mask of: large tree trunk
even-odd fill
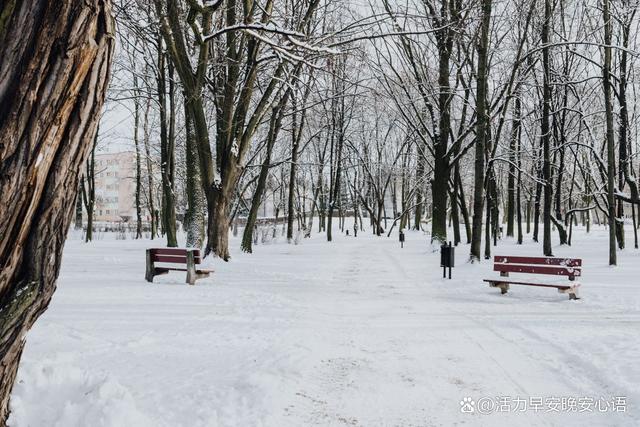
[[[522,173],[521,150],[521,129],[520,125],[521,115],[521,100],[519,92],[515,102],[515,115],[518,122],[518,133],[516,136],[516,151],[517,173],[517,177],[516,184],[517,188],[516,195],[516,210],[517,232],[517,243],[522,245],[523,241],[522,216],[522,205],[521,207],[522,199],[521,193],[522,187]]]
[[[198,146],[192,117],[187,104],[185,104],[186,154],[186,181],[187,207],[183,223],[186,233],[186,246],[192,248],[202,248],[205,230],[204,206],[205,200],[201,179]]]
[[[83,181],[79,181],[81,182],[78,182],[78,196],[76,199],[76,205],[75,216],[74,229],[77,230],[82,230],[83,224],[83,208],[82,199],[80,196],[80,191],[82,190],[81,183]]]
[[[147,206],[150,219],[150,230],[151,240],[155,239],[157,232],[157,224],[154,192],[155,186],[153,176],[153,167],[150,148],[150,121],[149,116],[151,101],[148,99],[144,116],[144,136],[143,140],[145,152],[145,156],[148,192],[147,199]]]
[[[114,40],[110,0],[58,1],[32,0],[0,3],[0,158],[0,294],[0,427],[5,425],[9,409],[9,398],[28,330],[46,309],[55,289],[64,242],[73,214],[79,174],[92,144],[106,90]]]
[[[434,168],[432,182],[432,227],[431,242],[437,244],[445,244],[447,237],[447,220],[448,184],[449,179],[448,148],[450,125],[450,115],[451,91],[449,79],[450,71],[451,41],[440,41],[439,50],[439,76],[438,80],[439,88],[438,103],[440,113],[437,138],[434,148]]]
[[[506,215],[507,223],[507,229],[506,234],[509,238],[514,236],[514,222],[516,215],[516,178],[517,174],[516,169],[517,160],[516,155],[516,147],[518,143],[520,121],[519,102],[519,98],[516,98],[516,105],[514,109],[514,117],[512,121],[512,130],[508,154],[509,159],[508,174],[508,182],[507,187],[508,191]]]
[[[302,131],[302,126],[299,130],[297,127],[296,105],[294,101],[293,107],[292,124],[292,138],[291,161],[289,173],[289,180],[287,206],[287,240],[290,244],[293,240],[294,211],[295,211],[294,203],[295,191],[296,171],[298,159],[298,154],[300,138]]]
[[[459,188],[459,196],[460,212],[462,216],[465,225],[466,243],[470,244],[472,240],[472,235],[471,224],[464,191],[462,182],[460,174],[458,169],[458,173],[455,178],[457,187]]]
[[[408,226],[409,222],[409,213],[407,196],[408,176],[406,172],[408,169],[408,165],[409,159],[412,153],[412,144],[408,144],[405,152],[403,155],[403,162],[401,176],[400,195],[401,201],[400,212],[401,218],[399,227],[400,231],[404,230]],[[354,217],[356,212],[354,208]]]
[[[451,181],[450,195],[451,203],[451,219],[453,228],[454,236],[454,245],[456,246],[461,242],[460,223],[459,200],[460,187],[457,184],[457,178],[460,174],[460,162],[457,160],[453,169],[453,178]],[[458,155],[459,151],[457,148],[454,152],[454,156]]]
[[[615,143],[613,115],[611,79],[610,75],[611,71],[612,54],[611,50],[612,34],[612,30],[609,0],[604,0],[603,5],[604,39],[604,54],[603,83],[606,123],[606,138],[607,160],[607,191],[608,213],[609,239],[609,265],[617,265],[616,240],[616,222],[615,191]]]
[[[227,195],[229,193],[222,189],[214,187],[211,192],[212,194],[207,198],[208,208],[208,221],[207,234],[208,238],[205,251],[206,254],[212,253],[226,261],[230,259],[228,240],[229,224],[229,213],[230,201]]]
[[[175,180],[175,158],[174,154],[175,144],[175,92],[172,66],[169,62],[169,108],[167,112],[166,95],[166,67],[165,55],[162,51],[162,38],[158,39],[158,76],[157,80],[158,90],[158,99],[160,110],[161,167],[162,189],[162,217],[163,229],[166,234],[167,242],[167,247],[177,247],[176,222],[174,182]]]
[[[319,217],[321,220],[321,209],[317,207],[320,200],[322,189],[322,172],[324,160],[324,155],[321,155],[318,160],[319,165],[319,169],[317,181],[315,185],[315,189],[312,189],[313,193],[312,205],[310,210],[308,222],[306,228],[305,238],[309,238],[311,235],[313,224],[314,214],[317,208]]]
[[[85,172],[85,176],[81,178],[80,194],[76,198],[82,199],[87,215],[87,229],[85,235],[85,243],[93,240],[93,222],[95,210],[95,151],[97,143],[97,139],[99,130],[96,128],[96,135],[92,147],[89,158],[85,163],[86,167]]]
[[[491,223],[491,193],[487,187],[487,201],[486,205],[485,228],[485,242],[484,259],[490,259],[491,253],[491,228],[492,230]]]
[[[187,246],[201,248],[204,235],[204,194],[209,194],[214,175],[208,129],[202,96],[202,89],[204,82],[204,75],[208,65],[210,43],[198,44],[197,54],[198,60],[195,70],[192,66],[188,50],[188,43],[184,35],[180,3],[176,0],[153,0],[156,17],[160,23],[159,29],[167,47],[167,52],[181,81],[184,94],[184,108],[186,135],[186,186],[188,206],[183,223],[187,232]],[[208,33],[212,24],[208,14],[199,24],[202,31]]]
[[[139,132],[140,110],[140,102],[136,97],[134,100],[134,140],[136,163],[136,177],[135,196],[136,218],[136,239],[142,238],[142,216],[141,193],[141,158],[140,149]],[[137,78],[134,74],[133,82],[134,80],[134,87],[137,87]]]
[[[540,202],[542,198],[542,188],[543,188],[541,180],[542,178],[542,171],[540,163],[541,163],[542,158],[536,160],[537,164],[538,162],[536,173],[536,189],[534,198],[533,215],[533,232],[532,239],[535,243],[539,241],[539,230],[540,208]]]
[[[332,241],[332,224],[333,214],[337,204],[341,202],[339,201],[340,193],[340,179],[342,172],[342,154],[345,138],[345,130],[344,126],[345,120],[345,107],[344,88],[344,82],[337,77],[334,81],[334,92],[342,96],[336,100],[331,113],[332,117],[331,154],[332,158],[330,171],[329,194],[329,203],[327,213],[327,241]],[[344,74],[346,67],[344,59],[340,59],[338,67],[338,73]],[[334,145],[334,137],[335,139],[335,148]]]
[[[625,184],[629,184],[629,188],[632,199],[638,199],[638,188],[636,180],[630,175],[630,170],[632,155],[632,151],[628,135],[629,133],[629,115],[626,92],[627,92],[628,54],[627,50],[629,43],[630,30],[632,18],[625,21],[622,25],[622,42],[623,48],[620,53],[619,85],[618,96],[620,108],[619,113],[620,120],[619,129],[619,191],[624,191]],[[620,219],[616,229],[619,249],[624,249],[625,245],[624,220],[624,201],[618,198],[618,209],[617,214]],[[634,239],[636,248],[638,247],[637,240],[637,229],[635,226],[635,205],[632,203],[632,217],[634,225]],[[628,0],[622,0],[623,7],[628,7]]]
[[[425,154],[425,149],[422,142],[418,142],[416,153],[417,154],[415,179],[417,188],[416,195],[414,221],[413,230],[420,230],[420,226],[422,218],[423,208],[423,183],[425,172],[424,173],[426,159]]]
[[[292,155],[289,182],[289,187],[287,217],[287,238],[290,243],[293,238],[294,204],[294,193],[298,162],[300,144],[302,136],[306,123],[306,109],[302,110],[299,124],[296,120],[297,117],[296,112],[298,109],[295,96],[294,98],[293,111],[292,136]],[[305,104],[310,93],[311,85],[310,83],[306,89],[301,104]],[[286,102],[292,92],[288,91],[284,97]],[[305,209],[303,203],[301,208]],[[300,221],[297,227],[300,228]],[[302,215],[304,218],[304,211]]]
[[[543,157],[543,162],[542,175],[544,186],[543,209],[543,254],[546,256],[553,256],[551,240],[551,219],[552,197],[551,169],[550,152],[550,125],[552,94],[551,89],[551,74],[548,42],[550,42],[550,28],[552,16],[552,7],[551,0],[545,0],[545,17],[542,28],[542,36],[541,38],[543,47],[543,109],[541,125],[541,133]]]
[[[259,207],[262,203],[267,181],[269,171],[271,164],[271,158],[272,150],[281,126],[284,115],[284,103],[281,101],[278,106],[274,107],[271,115],[267,140],[267,145],[265,149],[265,156],[261,168],[252,201],[244,231],[241,245],[241,249],[245,252],[252,253],[253,234],[258,214]]]
[[[458,192],[458,186],[454,184],[450,193],[451,205],[451,224],[453,229],[454,235],[454,245],[456,246],[460,243],[461,239],[460,235],[460,227],[459,206],[458,201],[459,197]]]
[[[485,151],[486,141],[490,124],[487,100],[488,55],[489,37],[492,4],[492,0],[483,0],[482,6],[483,10],[483,17],[481,29],[481,37],[478,48],[477,105],[476,109],[478,118],[476,126],[475,159],[474,194],[472,235],[470,257],[472,261],[480,261],[482,231],[483,193],[485,177]],[[486,227],[491,226],[487,220]]]

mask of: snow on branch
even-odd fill
[[[222,4],[224,0],[187,0],[191,9],[200,13],[211,13],[217,10]]]
[[[296,31],[279,28],[272,24],[266,24],[252,23],[250,24],[238,24],[225,27],[203,37],[203,41],[208,41],[226,33],[236,31],[256,30],[264,32],[280,34],[281,35],[299,37],[303,38],[305,35]]]

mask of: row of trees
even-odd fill
[[[234,218],[247,216],[241,247],[251,252],[253,226],[266,199],[273,201],[275,214],[285,216],[290,240],[299,229],[307,236],[316,227],[332,241],[335,221],[344,229],[344,216],[354,216],[354,234],[363,229],[365,217],[378,236],[402,228],[427,228],[434,243],[445,241],[451,224],[456,244],[467,238],[472,262],[489,256],[503,229],[521,244],[525,234],[542,241],[543,255],[552,255],[552,233],[556,231],[561,244],[571,244],[573,227],[579,220],[589,229],[592,220],[607,224],[610,235],[609,263],[616,264],[616,249],[625,247],[624,225],[631,222],[638,247],[638,128],[635,81],[637,5],[633,0],[572,1],[520,0],[495,4],[491,1],[427,0],[351,2],[340,0],[114,0],[115,30],[110,0],[5,2],[0,6],[0,421],[8,416],[8,398],[27,330],[47,306],[55,286],[64,239],[78,199],[68,189],[78,187],[86,211],[95,204],[93,147],[116,40],[118,47],[110,98],[130,108],[133,121],[131,136],[136,151],[137,221],[140,228],[143,204],[152,215],[152,231],[164,233],[169,246],[177,245],[177,217],[183,213],[188,245],[204,247],[205,252],[229,260],[229,230]]]
[[[118,57],[113,97],[130,105],[135,121],[133,132],[139,165],[147,161],[145,178],[138,165],[138,187],[157,191],[144,198],[151,213],[159,204],[161,228],[170,246],[176,246],[176,208],[184,212],[188,242],[228,260],[228,231],[234,218],[248,216],[241,247],[250,253],[255,221],[270,192],[274,213],[286,215],[289,240],[297,228],[310,235],[314,216],[319,217],[319,229],[331,240],[333,216],[354,215],[360,228],[366,215],[377,235],[392,227],[429,228],[433,242],[447,241],[448,221],[453,227],[453,240],[459,244],[464,230],[473,261],[489,255],[503,228],[521,243],[525,233],[542,242],[543,254],[552,255],[551,235],[556,229],[561,244],[571,243],[572,225],[580,219],[588,228],[592,220],[608,223],[611,231],[610,263],[615,264],[615,247],[624,248],[624,216],[630,216],[636,231],[638,194],[634,164],[637,126],[634,102],[628,101],[627,91],[633,91],[635,51],[630,35],[637,26],[635,3],[608,0],[602,7],[564,0],[557,2],[516,1],[497,7],[485,0],[467,6],[451,0],[398,3],[372,0],[366,9],[335,1],[253,2],[243,6],[223,2],[167,1],[144,2],[121,0],[117,7],[122,54]],[[149,153],[148,121],[155,123],[153,155]]]

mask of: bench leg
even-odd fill
[[[501,294],[503,295],[507,293],[509,289],[509,284],[507,283],[497,283],[497,288],[498,286],[501,290]],[[501,277],[509,277],[509,272],[505,272],[501,271],[500,274]]]
[[[189,250],[186,254],[187,268],[186,284],[195,285],[195,281],[198,279],[195,267],[195,261],[193,252]]]
[[[569,299],[572,300],[576,300],[580,299],[578,291],[579,291],[579,284],[576,285],[571,287],[567,289],[561,289],[557,290],[561,293],[564,293],[569,295]]]
[[[153,263],[152,257],[151,250],[147,249],[146,252],[146,269],[145,278],[147,282],[153,282],[154,275],[155,271],[154,262]]]
[[[501,294],[505,294],[507,293],[509,289],[509,285],[508,283],[494,282],[489,284],[492,287],[496,287],[500,288],[501,292]]]

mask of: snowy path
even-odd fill
[[[340,235],[329,245],[319,236],[298,246],[281,243],[257,247],[254,255],[237,254],[230,264],[215,263],[216,274],[192,288],[183,285],[180,273],[159,278],[153,286],[143,281],[145,242],[103,240],[90,245],[69,241],[58,291],[50,308],[29,336],[18,387],[14,393],[15,426],[73,425],[142,426],[448,426],[452,425],[505,426],[640,426],[640,347],[637,340],[640,329],[640,293],[636,279],[640,274],[640,254],[632,249],[622,254],[617,270],[603,265],[604,233],[593,235],[588,244],[556,249],[557,254],[585,258],[582,300],[574,302],[548,289],[514,289],[505,297],[482,283],[481,278],[493,276],[488,262],[473,266],[463,262],[469,248],[459,247],[453,281],[441,279],[438,254],[428,252],[423,235],[411,232],[402,251],[395,240],[364,235],[352,239]],[[460,399],[501,396],[544,400],[540,411],[492,410],[490,415],[460,413]],[[581,413],[547,412],[547,399],[626,396],[626,412],[599,413],[596,407]],[[537,254],[536,245],[516,246],[507,241],[497,252]]]

